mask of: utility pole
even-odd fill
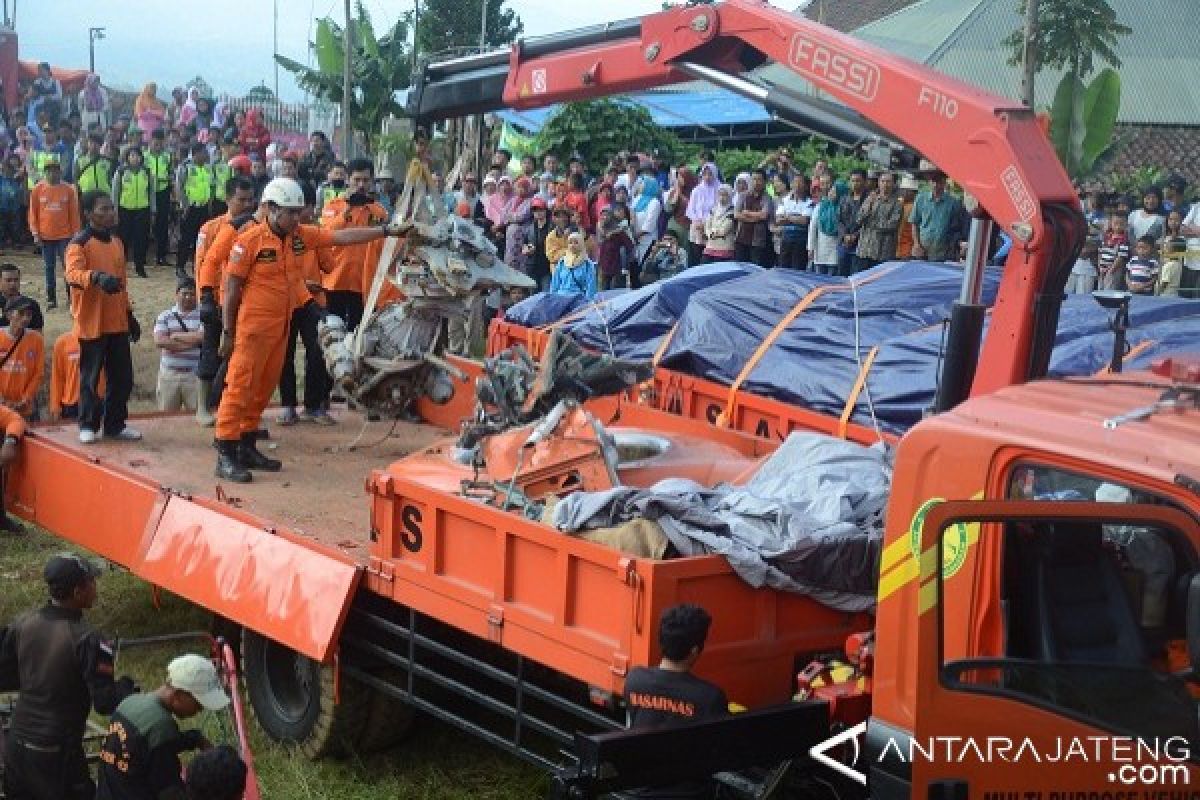
[[[419,48],[418,41],[420,14],[420,0],[414,0],[414,13],[412,59],[411,72],[414,76],[417,70],[418,58],[418,50]]]
[[[1035,83],[1037,54],[1038,18],[1040,0],[1026,0],[1026,10],[1024,32],[1024,46],[1022,60],[1021,100],[1026,106],[1033,110],[1035,99]]]
[[[475,152],[476,170],[479,176],[479,180],[482,181],[483,169],[484,132],[485,116],[481,113],[476,116],[476,133]],[[481,0],[481,19],[480,50],[481,54],[486,51],[487,31],[487,0]]]
[[[343,151],[341,155],[343,160],[351,159],[352,132],[351,121],[352,63],[353,40],[352,31],[353,21],[351,15],[351,0],[345,0],[344,5],[345,18],[344,39],[343,90],[342,114],[343,130]]]
[[[276,101],[279,101],[279,65],[276,58],[279,52],[278,43],[278,0],[273,0],[273,54],[274,76],[274,92]]]
[[[105,39],[105,27],[91,27],[88,29],[89,35],[89,72],[95,74],[95,41]]]

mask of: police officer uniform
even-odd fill
[[[91,800],[96,789],[88,772],[82,741],[90,708],[104,715],[111,714],[122,699],[136,691],[132,680],[126,677],[114,682],[113,650],[84,619],[80,610],[54,602],[23,615],[4,631],[0,651],[0,689],[19,691],[5,743],[5,789],[8,800]],[[96,579],[96,569],[76,554],[52,557],[43,572],[52,596],[70,596],[72,590]]]

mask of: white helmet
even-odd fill
[[[299,209],[304,207],[305,203],[303,190],[299,183],[293,179],[282,177],[271,180],[265,187],[261,199],[261,203],[273,203],[279,207]]]

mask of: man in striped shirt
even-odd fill
[[[159,410],[169,412],[184,410],[195,412],[197,403],[197,387],[196,368],[199,362],[203,332],[198,308],[195,281],[184,277],[177,285],[175,306],[159,314],[154,325],[154,340],[161,353],[156,395]]]

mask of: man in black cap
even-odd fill
[[[65,554],[51,558],[43,570],[51,600],[45,607],[22,615],[4,631],[0,645],[0,690],[19,690],[5,744],[4,787],[8,800],[92,800],[96,790],[87,768],[82,741],[90,708],[109,715],[123,699],[137,690],[129,677],[114,681],[113,650],[83,618],[83,612],[93,607],[97,598],[96,569],[79,555]]]

